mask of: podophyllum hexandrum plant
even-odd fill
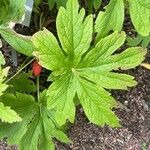
[[[117,102],[107,90],[116,89],[121,89],[125,90],[129,87],[133,87],[137,84],[133,77],[129,75],[115,72],[120,69],[125,70],[133,68],[139,65],[144,59],[146,52],[146,50],[140,47],[132,47],[127,49],[120,53],[115,53],[117,49],[121,47],[125,42],[126,36],[124,32],[115,31],[111,34],[105,37],[98,37],[102,34],[103,30],[99,30],[101,25],[103,18],[98,24],[99,17],[94,25],[92,15],[85,17],[85,9],[79,9],[79,5],[77,0],[68,0],[66,8],[60,7],[57,18],[56,23],[58,39],[50,32],[46,29],[38,32],[34,35],[31,40],[20,36],[7,28],[2,28],[0,25],[0,32],[5,39],[20,52],[29,56],[35,56],[38,61],[33,63],[33,74],[37,76],[40,75],[41,70],[40,65],[45,68],[52,71],[48,79],[53,82],[47,89],[42,92],[39,91],[39,77],[37,78],[37,90],[36,90],[33,82],[29,81],[27,73],[23,73],[17,76],[17,80],[6,80],[7,70],[1,67],[0,82],[0,87],[4,87],[0,94],[0,110],[1,114],[0,117],[2,121],[0,124],[0,139],[7,137],[9,144],[18,144],[20,150],[48,150],[54,149],[54,146],[52,138],[55,138],[63,142],[69,142],[68,138],[60,129],[61,126],[65,124],[67,120],[73,123],[75,116],[76,104],[80,103],[89,121],[100,126],[108,125],[112,127],[119,127],[120,125],[118,118],[111,109],[117,106]],[[0,57],[0,65],[4,65],[4,60],[1,54]],[[95,32],[97,32],[96,41],[92,41]],[[34,92],[37,92],[37,96],[32,97]],[[28,64],[34,60],[32,59]]]
[[[91,14],[85,18],[85,13],[84,9],[79,10],[79,5],[77,0],[69,0],[66,9],[64,7],[60,7],[56,22],[57,30],[59,41],[55,38],[53,34],[46,29],[38,32],[33,36],[32,41],[34,45],[37,49],[34,53],[39,60],[40,64],[47,69],[53,71],[50,78],[53,82],[48,89],[47,94],[48,98],[47,107],[50,109],[56,109],[55,116],[59,124],[62,125],[68,120],[73,123],[75,115],[75,97],[77,94],[78,100],[82,106],[84,110],[86,115],[91,122],[103,126],[105,123],[113,127],[119,126],[119,120],[115,114],[110,110],[117,105],[117,102],[109,95],[111,94],[104,89],[127,89],[127,87],[131,87],[136,85],[136,82],[134,81],[132,76],[124,74],[114,73],[113,70],[124,69],[122,70],[130,69],[137,66],[143,61],[146,50],[139,47],[134,47],[126,49],[125,51],[119,54],[113,54],[125,41],[126,36],[124,32],[120,33],[116,31],[110,35],[104,38],[97,41],[95,45],[91,45],[92,38],[93,32],[93,19]]]

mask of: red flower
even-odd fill
[[[33,60],[32,67],[32,74],[37,77],[38,76],[40,76],[42,69],[41,64],[40,66],[37,60],[35,60],[34,62]]]

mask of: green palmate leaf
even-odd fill
[[[17,113],[16,112],[10,109],[10,107],[6,107],[2,104],[4,103],[0,103],[0,115],[1,113],[0,118],[2,121],[3,122],[7,122],[11,123],[23,120],[17,115]]]
[[[20,53],[21,53],[28,56],[33,56],[33,54],[32,54],[35,49],[30,39],[32,37],[28,36],[24,36],[20,34],[17,33],[11,29],[0,29],[0,33],[5,40],[14,48]]]
[[[148,0],[143,1],[141,0],[137,0],[131,1],[133,0],[128,0],[130,8],[130,13],[132,21],[134,26],[138,32],[139,33],[143,36],[148,36],[150,32],[150,1]]]
[[[13,94],[6,94],[2,96],[1,100],[4,104],[8,106],[12,106],[12,107],[23,119],[21,122],[12,124],[5,123],[1,123],[0,126],[0,139],[5,138],[3,137],[8,137],[8,140],[9,144],[18,144],[20,150],[42,150],[40,149],[47,150],[52,150],[54,149],[54,145],[52,139],[54,137],[59,140],[61,139],[61,141],[66,143],[70,141],[69,140],[67,136],[61,131],[59,129],[53,118],[53,117],[52,113],[43,106],[37,104],[32,96],[24,94],[18,93],[15,97]],[[47,98],[45,97],[41,96],[43,97],[42,98]],[[42,99],[40,100],[43,101]]]
[[[115,31],[116,30],[121,31],[123,25],[124,15],[124,4],[123,0],[111,0],[109,4],[106,7],[104,12],[100,12],[96,20],[95,31],[96,32],[98,33],[97,38],[98,41],[101,38],[105,37],[111,30]]]
[[[62,49],[60,47],[58,43],[52,34],[46,30],[38,32],[34,35],[32,39],[34,44],[37,49],[36,55],[40,62],[44,67],[53,71],[49,78],[53,81],[47,92],[48,99],[47,103],[47,107],[55,110],[55,117],[59,124],[63,125],[67,119],[71,122],[75,121],[74,120],[75,114],[75,104],[74,99],[77,95],[86,115],[91,122],[99,125],[103,126],[107,124],[113,127],[119,126],[119,120],[112,111],[112,108],[118,104],[105,89],[127,89],[127,87],[131,87],[136,85],[133,77],[125,74],[113,73],[113,70],[124,69],[128,69],[133,68],[139,65],[144,59],[144,55],[146,54],[146,50],[139,47],[135,47],[127,49],[121,53],[115,53],[117,49],[121,47],[121,46],[125,41],[126,36],[124,32],[119,33],[116,31],[112,34],[100,40],[97,40],[97,44],[90,47],[90,44],[92,40],[92,27],[93,25],[91,15],[84,19],[84,9],[79,10],[78,0],[68,0],[66,9],[62,7],[60,8],[57,19],[57,30]],[[115,6],[112,2],[109,7],[122,6],[123,1],[118,0]]]

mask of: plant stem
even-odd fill
[[[39,75],[37,78],[37,97],[39,103],[40,101],[40,95],[39,82]]]
[[[5,84],[7,84],[9,82],[15,77],[24,69],[31,63],[32,63],[35,58],[34,58],[30,61],[16,72],[15,74],[6,81],[5,80]]]

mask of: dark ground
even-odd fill
[[[134,88],[132,88],[127,91],[112,91],[112,95],[121,103],[123,104],[122,108],[115,109],[116,114],[120,119],[122,127],[117,129],[113,129],[109,127],[102,128],[92,124],[87,120],[81,107],[77,109],[75,124],[69,126],[68,135],[73,143],[68,145],[66,145],[56,142],[56,149],[59,150],[150,150],[150,70],[145,69],[141,67],[138,67],[132,70],[126,71],[127,74],[133,75],[138,82],[138,85]],[[135,33],[132,25],[127,15],[126,17],[124,28],[127,34],[134,37]],[[7,60],[7,64],[10,64],[11,60],[10,55],[10,48],[4,41],[3,51],[5,51],[5,56]],[[5,140],[0,142],[0,150],[16,150],[16,146],[8,146]],[[150,46],[148,49],[148,53],[144,62],[150,62]],[[18,30],[20,33],[20,28]],[[13,69],[15,68],[11,65]],[[54,29],[49,29],[52,30]]]

